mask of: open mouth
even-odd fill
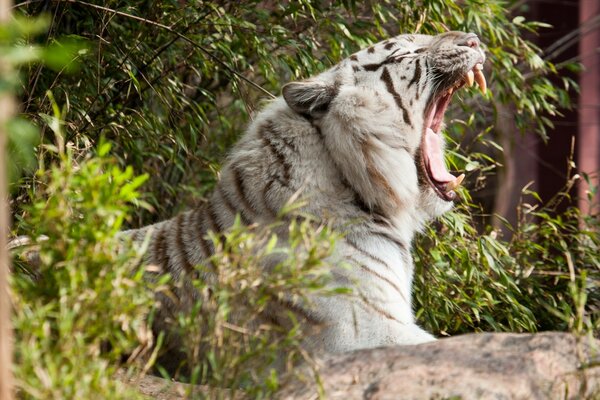
[[[482,71],[483,67],[481,63],[477,63],[473,69],[465,73],[466,74],[448,88],[434,96],[433,100],[427,107],[425,113],[425,131],[422,137],[421,150],[422,167],[429,183],[440,198],[447,201],[453,201],[456,197],[455,189],[460,186],[466,175],[462,174],[457,177],[448,172],[445,165],[443,150],[443,143],[440,130],[445,112],[455,91],[466,85],[470,87],[476,82],[484,95],[487,89],[487,84]]]

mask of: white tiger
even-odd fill
[[[455,195],[454,190],[465,176],[455,177],[446,170],[443,158],[442,118],[455,89],[477,82],[484,93],[487,85],[481,68],[485,60],[477,35],[470,33],[448,32],[436,36],[418,35],[401,35],[360,51],[319,75],[304,81],[289,83],[283,87],[282,96],[271,102],[254,120],[227,160],[215,190],[202,208],[186,212],[170,220],[132,232],[134,239],[140,240],[150,231],[149,262],[159,265],[177,277],[189,272],[212,253],[212,245],[206,236],[207,231],[221,232],[231,226],[237,213],[245,224],[271,222],[285,203],[298,191],[308,200],[303,211],[344,230],[345,236],[337,244],[332,264],[351,264],[351,268],[341,267],[335,271],[335,284],[346,287],[350,281],[357,296],[315,297],[310,305],[288,304],[307,324],[318,324],[322,327],[308,339],[310,346],[334,352],[398,344],[405,345],[431,341],[435,338],[415,324],[411,303],[413,268],[410,246],[414,236],[426,222],[450,209]]]

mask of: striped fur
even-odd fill
[[[479,47],[463,45],[467,39],[474,40],[472,34],[449,32],[438,36],[402,35],[358,52],[331,69],[309,80],[290,83],[283,88],[283,95],[272,102],[256,117],[225,163],[216,189],[202,207],[153,226],[148,260],[177,277],[192,273],[193,267],[212,254],[212,245],[206,236],[208,231],[221,232],[231,226],[237,213],[245,224],[270,222],[293,194],[300,190],[307,203],[303,211],[327,221],[345,232],[331,261],[335,264],[350,264],[351,268],[341,268],[334,270],[335,284],[344,286],[351,281],[356,296],[314,298],[311,307],[282,302],[271,307],[290,309],[298,313],[307,324],[322,324],[323,329],[309,339],[310,345],[334,352],[394,344],[412,344],[430,341],[434,338],[415,324],[411,306],[411,291],[413,264],[410,248],[413,237],[427,221],[450,209],[452,204],[435,193],[424,177],[419,150],[422,145],[427,110],[441,90],[453,84],[484,57]],[[140,241],[149,228],[129,232]]]

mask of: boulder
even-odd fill
[[[420,345],[364,350],[329,358],[320,362],[320,373],[327,398],[331,400],[446,399],[596,399],[600,398],[600,341],[586,338],[579,339],[568,333],[549,332],[536,334],[484,333],[458,336]],[[284,389],[278,399],[314,399],[317,392],[310,385],[296,381]]]
[[[414,346],[402,346],[358,351],[346,354],[326,357],[317,362],[326,398],[332,400],[396,400],[411,399],[426,400],[459,399],[463,400],[476,399],[600,399],[600,341],[589,338],[578,338],[569,333],[548,332],[536,334],[487,333],[463,335]],[[155,399],[183,399],[191,389],[198,394],[211,392],[205,387],[191,387],[178,383],[165,381],[154,377],[144,377],[134,382],[141,392]],[[308,370],[304,368],[297,373],[303,376],[291,378],[278,395],[279,400],[305,400],[318,398],[318,393]]]

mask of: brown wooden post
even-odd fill
[[[11,400],[13,396],[12,353],[12,333],[10,308],[11,308],[9,281],[9,255],[7,249],[7,236],[9,232],[9,222],[7,180],[7,138],[6,123],[13,114],[14,110],[14,101],[10,92],[0,93],[0,400]],[[0,0],[0,24],[7,22],[10,17],[12,0]],[[8,76],[10,66],[7,60],[0,53],[0,76]]]
[[[597,187],[600,183],[600,128],[600,27],[598,20],[600,16],[600,1],[588,0],[580,0],[580,26],[585,27],[582,30],[579,45],[580,60],[584,68],[580,75],[579,116],[579,135],[578,140],[579,162],[579,170],[588,174],[592,177],[592,185]],[[590,189],[585,181],[579,183],[579,205],[584,213],[599,213],[600,200],[598,194],[591,205],[587,199],[587,193]]]

